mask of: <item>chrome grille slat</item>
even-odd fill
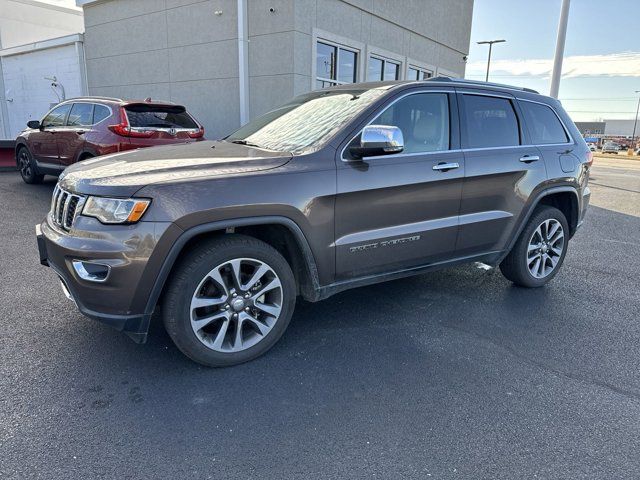
[[[81,213],[86,197],[82,195],[74,194],[63,189],[57,184],[52,195],[50,217],[53,223],[66,231],[70,230],[77,216]]]

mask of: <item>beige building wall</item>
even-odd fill
[[[330,41],[358,51],[358,81],[365,81],[369,55],[384,56],[402,64],[400,79],[404,79],[409,64],[431,70],[434,75],[463,76],[471,26],[473,0],[268,0],[246,0],[246,40],[238,38],[238,7],[242,0],[78,0],[85,10],[85,47],[90,94],[132,98],[164,99],[183,104],[205,125],[207,138],[214,138],[227,134],[240,125],[241,98],[245,99],[250,118],[260,115],[296,95],[316,88],[315,56],[317,40]],[[247,61],[246,71],[239,67],[239,45],[246,47]],[[241,90],[244,77],[247,87]]]

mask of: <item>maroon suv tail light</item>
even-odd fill
[[[153,136],[154,132],[150,130],[144,130],[132,129],[130,125],[124,108],[120,106],[120,115],[121,121],[119,124],[107,126],[111,131],[118,135],[126,137],[149,138]]]
[[[188,131],[188,136],[191,138],[202,138],[204,135],[204,129],[201,125],[200,127],[197,131],[189,132]]]

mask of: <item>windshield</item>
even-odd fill
[[[225,139],[231,142],[243,143],[271,150],[291,152],[297,154],[319,148],[340,128],[373,102],[386,93],[386,88],[323,91],[315,92],[296,97],[290,102],[250,122]]]

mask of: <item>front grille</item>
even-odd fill
[[[58,183],[55,188],[53,193],[51,205],[50,217],[53,222],[64,230],[69,231],[73,224],[76,217],[81,211],[87,197],[81,195],[73,194],[61,188]]]

